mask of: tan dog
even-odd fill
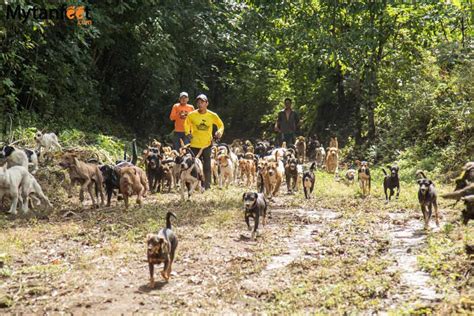
[[[329,147],[333,147],[337,149],[339,148],[338,146],[338,142],[337,137],[331,137],[329,145]]]
[[[370,195],[371,185],[371,177],[369,167],[369,165],[367,161],[362,161],[356,160],[355,163],[357,164],[358,168],[358,178],[359,184],[364,196]]]
[[[265,190],[265,195],[271,198],[272,197],[277,195],[282,182],[285,170],[282,162],[278,158],[278,154],[276,154],[275,159],[277,161],[267,161],[265,168],[263,172],[263,179]]]
[[[252,159],[244,158],[239,161],[239,167],[242,181],[244,181],[244,176],[246,179],[246,185],[249,186],[253,185],[255,181],[256,168],[255,161]]]
[[[252,153],[253,155],[254,151],[254,147],[251,142],[250,140],[246,140],[245,142],[246,148],[246,152],[248,153]]]
[[[72,196],[71,190],[73,185],[77,183],[81,185],[79,199],[83,205],[84,199],[84,191],[87,190],[91,197],[93,207],[98,207],[94,197],[94,185],[96,191],[100,194],[101,206],[105,205],[104,204],[103,179],[102,174],[97,164],[90,164],[78,160],[76,154],[68,152],[64,154],[59,165],[68,170],[71,182],[71,186],[69,189],[69,197]]]
[[[338,149],[334,147],[331,147],[327,149],[327,154],[325,164],[327,172],[332,173],[337,173],[338,169]]]
[[[295,145],[296,149],[296,156],[298,160],[298,162],[302,164],[303,163],[306,161],[306,146],[305,137],[303,136],[299,136],[296,141]]]
[[[219,178],[219,186],[221,187],[225,185],[226,188],[229,184],[233,182],[234,178],[234,166],[233,162],[229,156],[229,155],[225,153],[222,153],[218,155],[217,159],[217,163],[220,169]]]
[[[134,166],[130,167],[124,167],[119,170],[120,174],[120,192],[122,193],[126,209],[129,205],[129,197],[133,195],[137,195],[137,204],[142,205],[142,197],[144,196],[147,187],[146,182],[146,178],[145,174],[142,169]]]

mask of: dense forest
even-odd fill
[[[290,97],[302,118],[301,135],[315,135],[325,143],[332,136],[338,136],[348,158],[363,157],[371,161],[416,160],[423,169],[453,170],[473,156],[474,148],[474,67],[472,34],[473,5],[471,1],[324,1],[312,0],[290,1],[208,1],[111,0],[78,2],[87,7],[91,23],[79,26],[76,20],[58,19],[8,18],[8,10],[34,8],[56,9],[60,4],[55,1],[33,1],[17,0],[1,6],[0,98],[2,131],[4,140],[11,129],[32,127],[59,132],[72,129],[127,138],[137,137],[143,143],[152,138],[167,139],[173,128],[167,116],[180,91],[188,91],[192,100],[199,92],[209,95],[210,109],[219,113],[226,125],[225,140],[240,138],[274,137],[273,123],[285,97]]]

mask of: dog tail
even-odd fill
[[[316,162],[313,162],[310,167],[310,171],[314,172],[313,171],[315,170],[316,166]]]
[[[416,175],[417,178],[421,176],[422,177],[426,179],[427,179],[426,175],[425,174],[422,170],[417,170]]]
[[[383,172],[385,176],[387,176],[387,172],[383,169],[385,168],[382,168],[382,172]]]
[[[175,217],[173,218],[177,219],[176,215],[172,212],[167,212],[166,217],[166,227],[167,229],[171,229],[172,228],[171,223],[171,217]]]

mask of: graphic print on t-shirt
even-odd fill
[[[209,127],[206,123],[206,120],[203,119],[199,125],[197,125],[197,129],[201,131],[206,131],[210,128]]]
[[[179,117],[184,120],[187,117],[188,113],[187,111],[180,111],[179,113]]]

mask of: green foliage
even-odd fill
[[[109,1],[80,1],[91,9],[92,25],[80,26],[70,21],[48,21],[3,19],[0,23],[0,104],[2,133],[6,139],[11,124],[14,130],[31,127],[59,132],[75,129],[85,134],[64,135],[84,142],[88,133],[114,135],[122,138],[167,139],[173,125],[168,119],[169,112],[180,91],[189,91],[191,98],[200,93],[206,93],[211,101],[209,109],[217,112],[226,123],[225,141],[235,138],[275,137],[273,123],[285,97],[292,97],[302,119],[302,134],[317,136],[326,145],[330,136],[338,136],[341,147],[348,145],[343,153],[347,160],[361,159],[377,162],[402,161],[408,154],[410,167],[442,172],[456,169],[474,153],[473,127],[474,113],[472,19],[468,2],[447,2],[327,1],[214,1],[167,1],[145,0],[114,3]],[[43,0],[30,1],[18,0],[14,5],[56,8],[58,4]],[[0,15],[6,15],[6,6],[0,6]],[[102,139],[93,139],[92,143],[103,143]]]

